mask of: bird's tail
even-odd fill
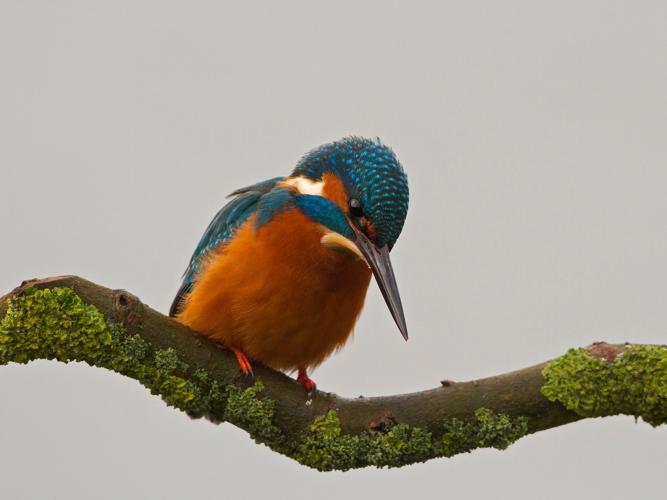
[[[185,299],[192,289],[192,282],[184,282],[179,289],[176,296],[173,301],[169,311],[169,316],[174,317],[178,315],[182,310],[184,303]]]

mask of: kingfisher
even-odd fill
[[[314,149],[302,157],[289,176],[274,178],[231,192],[231,199],[213,218],[196,247],[170,310],[170,316],[234,352],[242,373],[252,375],[252,360],[278,370],[298,373],[297,379],[312,397],[317,385],[307,374],[348,341],[363,305],[372,274],[404,340],[409,339],[405,316],[389,255],[402,230],[407,213],[409,200],[407,177],[393,151],[378,139],[349,137]]]

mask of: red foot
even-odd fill
[[[298,373],[297,382],[303,385],[306,389],[309,397],[313,396],[317,388],[316,384],[313,380],[309,378],[305,370],[300,369]]]
[[[229,347],[234,353],[237,359],[240,369],[244,375],[254,376],[252,366],[250,362],[243,352],[239,348]]]

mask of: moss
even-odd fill
[[[113,338],[104,318],[95,307],[84,304],[78,296],[69,289],[61,288],[42,290],[28,288],[22,296],[9,299],[8,310],[0,325],[0,363],[14,362],[25,363],[36,358],[57,359],[61,361],[85,360],[95,364],[112,344]]]
[[[527,433],[527,419],[521,417],[513,419],[503,414],[498,415],[487,409],[479,409],[475,414],[475,419],[469,422],[453,419],[446,421],[442,439],[435,439],[429,431],[401,423],[392,425],[384,432],[369,431],[356,435],[347,435],[342,433],[338,415],[333,409],[325,415],[317,417],[293,454],[293,458],[305,465],[321,470],[344,470],[372,465],[379,467],[395,467],[423,461],[440,456],[450,456],[480,447],[492,447],[503,449],[513,442]]]
[[[528,432],[528,420],[524,417],[517,417],[513,418],[506,414],[497,414],[487,408],[481,408],[475,411],[474,421],[465,421],[455,418],[446,421],[444,425],[444,431],[442,439],[443,451],[443,456],[452,456],[459,453],[468,452],[474,449],[484,447],[490,447],[503,450]]]
[[[335,410],[330,410],[327,414],[316,418],[294,452],[293,458],[302,464],[322,471],[339,470],[346,470],[365,465],[364,457],[368,442],[358,435],[342,435],[339,418]]]
[[[123,328],[116,325],[109,325],[111,326],[118,327],[119,333],[119,337],[114,338],[114,345],[120,345],[122,350],[128,357],[128,359],[134,362],[143,362],[147,355],[149,350],[148,344],[138,335],[126,335]]]
[[[154,394],[160,395],[167,404],[185,411],[192,416],[219,415],[248,430],[258,441],[271,441],[274,446],[281,440],[281,433],[272,423],[274,401],[258,397],[263,388],[261,381],[243,391],[232,385],[225,388],[210,376],[206,370],[198,369],[187,379],[188,368],[173,348],[153,350],[139,335],[128,335],[121,325],[107,323],[101,312],[93,306],[85,304],[75,292],[68,288],[38,289],[27,289],[23,295],[9,299],[7,313],[0,324],[0,364],[11,362],[26,363],[35,359],[55,359],[63,362],[80,361],[115,371],[138,380]]]
[[[473,421],[467,422],[454,419],[445,422],[443,438],[436,438],[427,430],[398,423],[379,431],[368,431],[354,435],[343,434],[337,413],[333,410],[315,419],[305,433],[288,440],[273,423],[275,401],[262,396],[263,385],[260,379],[243,391],[232,384],[224,387],[204,370],[198,369],[188,376],[189,370],[173,349],[156,350],[137,335],[129,335],[121,325],[108,323],[96,307],[86,304],[69,288],[40,289],[27,289],[23,295],[9,299],[7,313],[0,323],[0,364],[13,362],[26,363],[35,359],[56,359],[63,362],[80,361],[112,370],[138,380],[154,394],[159,394],[166,403],[196,416],[221,417],[245,429],[256,439],[308,466],[321,470],[345,470],[364,466],[395,467],[444,455],[448,456],[482,446],[505,447],[526,432],[526,419],[515,419],[486,410],[478,410]]]
[[[176,351],[172,348],[164,350],[157,350],[154,355],[155,359],[155,364],[157,368],[171,372],[175,371],[179,365],[179,359]]]
[[[207,384],[210,382],[209,377],[209,375],[207,371],[203,369],[198,369],[193,373],[192,377],[194,380],[201,384]]]
[[[437,450],[433,445],[432,434],[427,430],[417,427],[412,427],[403,423],[399,423],[390,427],[384,432],[369,432],[366,436],[370,438],[370,445],[367,454],[370,464],[380,466],[398,466],[425,461],[433,456],[436,456]]]
[[[571,349],[563,356],[548,363],[542,371],[545,382],[541,391],[549,400],[561,402],[565,407],[584,417],[591,417],[626,414],[641,418],[653,426],[665,423],[667,419],[667,348],[662,346],[640,345],[628,345],[622,353],[612,362],[592,355],[585,349]]]
[[[218,381],[213,381],[210,386],[208,397],[212,408],[214,409],[217,403],[225,402],[225,395],[223,389],[221,385]],[[219,411],[215,413],[220,413]]]
[[[273,425],[274,401],[267,398],[260,398],[259,394],[263,391],[264,387],[260,379],[257,379],[252,386],[242,390],[233,385],[226,386],[226,404],[224,414],[224,419],[248,431],[251,436],[259,442],[266,442],[275,446],[281,441],[281,431]]]
[[[37,359],[55,359],[63,362],[80,361],[112,370],[136,379],[149,389],[152,393],[161,395],[166,403],[183,410],[194,416],[200,416],[209,411],[212,393],[216,398],[219,391],[172,374],[180,361],[173,350],[156,351],[153,356],[148,356],[151,347],[139,336],[127,334],[121,325],[107,323],[101,312],[93,306],[85,304],[75,292],[68,288],[37,289],[29,288],[20,296],[9,298],[7,313],[0,323],[0,365],[9,362],[25,363]]]

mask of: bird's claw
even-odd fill
[[[249,376],[254,379],[254,374],[252,366],[250,362],[246,356],[241,350],[237,348],[231,347],[230,349],[234,352],[241,371],[245,376]]]
[[[308,399],[312,399],[315,394],[317,389],[317,385],[313,380],[309,378],[305,370],[300,370],[297,379],[297,383],[303,385],[307,392]]]

